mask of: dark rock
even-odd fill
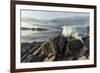
[[[86,35],[83,37],[82,38],[84,42],[84,43],[80,40],[76,39],[72,37],[65,37],[61,35],[58,35],[58,36],[50,38],[48,41],[40,42],[26,43],[22,43],[21,46],[21,62],[36,62],[51,61],[57,61],[72,60],[78,60],[80,56],[84,56],[84,55],[88,57],[89,55],[89,36]],[[87,50],[84,50],[84,47],[85,45],[87,49],[88,48]]]
[[[89,54],[90,50],[90,44],[89,40],[90,42],[89,30],[89,25],[86,29],[87,31],[82,38],[84,42],[84,46],[85,45],[87,49],[85,55],[88,59],[90,52]]]
[[[44,43],[42,42],[35,42],[31,43],[21,43],[21,62],[27,62],[27,57],[35,51],[40,47],[41,43]],[[28,61],[29,61],[29,60],[28,59]]]
[[[48,30],[50,29],[42,28],[32,28],[33,31],[37,30],[38,31],[43,31]]]

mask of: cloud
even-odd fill
[[[37,10],[39,11],[35,10],[22,10],[21,13],[21,17],[22,19],[26,17],[28,18],[32,18],[44,20],[49,20],[57,18],[62,18],[66,17],[66,18],[70,17],[79,16],[89,16],[89,13],[83,12],[85,13],[81,12],[68,12],[62,11],[64,12],[60,11],[56,12],[58,11],[41,11]]]

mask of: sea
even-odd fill
[[[58,35],[61,35],[63,30],[61,27],[63,26],[67,26],[74,27],[76,29],[76,33],[77,31],[79,35],[82,36],[87,32],[86,28],[90,25],[89,24],[88,22],[82,22],[74,21],[70,22],[64,21],[66,22],[62,21],[64,22],[58,21],[41,21],[43,22],[37,21],[35,21],[31,23],[27,22],[21,22],[21,26],[22,24],[21,28],[24,27],[29,29],[23,29],[25,30],[21,29],[21,31],[20,29],[21,33],[20,37],[21,43],[25,43],[28,42],[26,43],[39,42],[46,41],[50,38],[55,37]],[[46,30],[32,30],[32,28],[36,28],[34,29],[39,28],[48,29]]]

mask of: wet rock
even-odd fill
[[[77,39],[76,39],[73,37],[64,37],[63,35],[59,35],[55,37],[53,37],[49,39],[48,40],[48,41],[39,42],[27,43],[21,43],[21,62],[36,62],[51,61],[62,61],[73,60],[88,59],[89,55],[89,47],[90,49],[89,40],[90,40],[89,37],[89,28],[87,28],[87,32],[82,37],[83,43],[81,40]],[[86,48],[84,51],[84,47]]]

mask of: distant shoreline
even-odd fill
[[[50,29],[42,28],[33,28],[21,27],[21,30],[27,30],[38,31],[43,31],[48,30]]]

